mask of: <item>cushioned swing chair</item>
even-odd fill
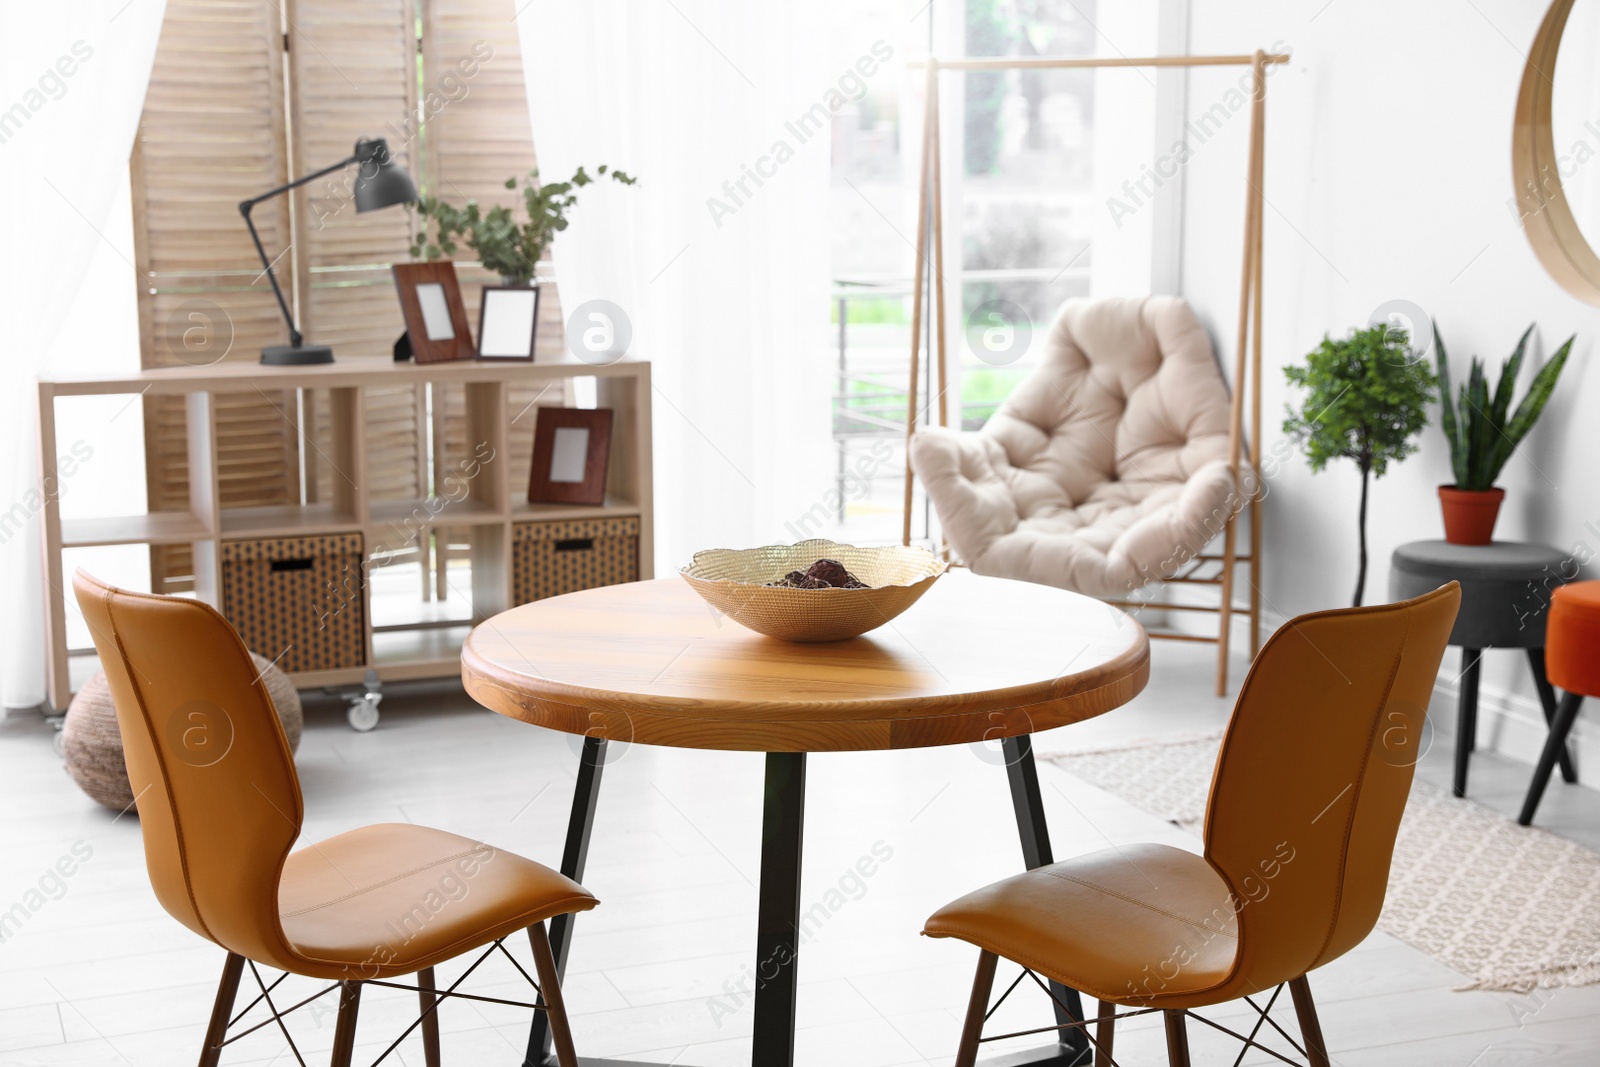
[[[1043,363],[1025,379],[979,431],[965,432],[939,427],[922,428],[910,440],[910,462],[937,512],[946,540],[960,559],[978,573],[1053,585],[1128,606],[1133,593],[1158,580],[1222,586],[1226,605],[1232,587],[1222,579],[1236,561],[1230,527],[1240,499],[1239,454],[1229,439],[1238,417],[1205,332],[1188,304],[1175,296],[1068,301],[1049,330]],[[1207,544],[1228,532],[1223,556],[1205,555]],[[1223,611],[1222,641],[1226,641],[1227,611]]]

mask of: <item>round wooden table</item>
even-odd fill
[[[767,752],[757,951],[760,984],[755,999],[753,1065],[787,1067],[793,1062],[799,896],[806,753],[1001,742],[1027,868],[1053,863],[1031,746],[1031,733],[1095,717],[1132,700],[1148,681],[1148,639],[1142,627],[1125,613],[1087,597],[1049,587],[952,571],[901,617],[860,638],[820,644],[788,643],[757,634],[720,615],[678,577],[594,589],[527,604],[496,616],[474,629],[463,648],[463,680],[470,696],[497,713],[585,738],[561,870],[581,882],[608,742]],[[1025,1063],[1087,1064],[1087,1042],[1079,1030],[1065,1030],[1059,1042]],[[525,1067],[550,1064],[544,1014],[536,1017]],[[555,919],[550,935],[559,968],[565,968],[573,917]],[[1077,992],[1063,989],[1059,998],[1082,1020]]]

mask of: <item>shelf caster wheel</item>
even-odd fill
[[[65,716],[52,717],[51,721],[53,730],[52,745],[57,757],[63,760],[65,759],[64,730]]]
[[[347,717],[350,727],[359,732],[368,732],[374,729],[379,721],[380,715],[376,700],[371,700],[364,697],[354,701],[347,712]]]
[[[381,683],[374,672],[368,671],[364,692],[350,697],[351,705],[347,712],[347,719],[351,728],[358,732],[369,732],[376,727],[380,719],[379,704],[382,698]]]

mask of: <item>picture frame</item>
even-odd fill
[[[528,499],[529,504],[570,504],[600,506],[604,504],[614,414],[610,408],[585,409],[541,406],[537,411]]]
[[[392,269],[414,360],[419,364],[469,359],[475,355],[475,346],[453,261],[434,261],[419,263],[395,263]]]
[[[541,290],[539,286],[483,285],[481,294],[476,357],[481,360],[503,360],[532,362],[535,358]]]

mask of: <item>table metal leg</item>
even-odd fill
[[[802,864],[806,754],[773,752],[766,755],[762,851],[760,874],[752,1067],[793,1067],[796,1017],[801,868]]]
[[[806,758],[805,753],[767,753],[766,764],[752,1052],[752,1067],[793,1067],[798,975],[798,952]],[[1029,870],[1053,862],[1030,736],[1006,739],[1004,750],[1025,862]],[[590,737],[584,742],[561,869],[563,874],[581,882],[592,832],[605,758],[605,741]],[[1088,1040],[1081,1030],[1064,1031],[1057,1045],[1031,1053],[1008,1055],[1001,1061],[1008,1067],[1079,1067],[1090,1063]],[[551,1037],[543,1011],[535,1014],[524,1067],[551,1067]],[[564,976],[575,916],[567,915],[550,921],[550,940],[558,974]],[[1057,1008],[1057,1022],[1073,1022],[1084,1018],[1079,992],[1051,982],[1052,990],[1068,1009]],[[581,1058],[584,1067],[643,1067],[647,1065]]]
[[[1030,734],[1004,739],[1002,746],[1025,864],[1029,870],[1054,863]],[[1091,1056],[1088,1039],[1082,1028],[1061,1031],[1058,1045],[1018,1059],[1006,1058],[1006,1065],[1060,1065],[1064,1067],[1090,1064]],[[1056,1016],[1058,1025],[1082,1021],[1085,1017],[1079,992],[1052,981],[1050,985],[1057,1001]]]
[[[581,883],[583,878],[606,756],[606,740],[589,735],[583,744],[561,868],[561,874]],[[551,1057],[552,1037],[545,1012],[535,1011],[524,1067],[542,1067],[555,1062]],[[558,980],[564,979],[575,915],[567,914],[550,919],[549,936]]]
[[[770,753],[767,759],[758,932],[758,978],[755,996],[753,1063],[759,1067],[792,1067],[796,995],[796,978],[804,788],[805,754]],[[561,869],[564,875],[582,882],[606,757],[606,741],[588,736],[583,745]],[[523,1067],[557,1067],[546,1014],[536,1011]],[[551,920],[549,934],[557,975],[564,978],[575,915],[564,915]],[[583,1067],[668,1067],[640,1062],[579,1057]]]
[[[1454,757],[1453,795],[1464,798],[1466,792],[1468,769],[1471,755],[1475,748],[1478,697],[1481,657],[1481,649],[1463,647],[1461,653],[1461,673],[1459,685],[1457,734]]]
[[[1528,660],[1548,726],[1554,726],[1558,702],[1554,688],[1548,679],[1546,670],[1544,648],[1527,648]],[[1574,760],[1569,746],[1563,743],[1558,756],[1563,780],[1568,783],[1574,783],[1578,781]]]

